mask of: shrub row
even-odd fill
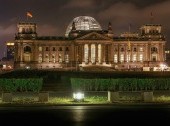
[[[149,90],[170,90],[170,78],[147,78],[143,79],[133,78],[126,78],[108,79],[89,79],[75,78],[71,78],[71,83],[73,91],[74,90],[91,91],[126,91],[132,91]]]
[[[30,79],[0,79],[0,86],[1,90],[6,91],[14,92],[19,91],[30,91],[37,92],[41,90],[42,89],[43,79],[41,78],[32,78]]]

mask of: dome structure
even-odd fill
[[[68,37],[69,34],[72,28],[73,21],[75,24],[76,31],[77,30],[82,30],[82,31],[95,30],[93,31],[97,30],[95,31],[102,30],[100,25],[93,17],[87,16],[81,16],[74,18],[69,24],[66,30],[65,36]]]

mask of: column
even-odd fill
[[[82,50],[82,64],[86,63],[85,62],[84,55],[85,57],[84,46],[86,45],[83,45],[85,44],[81,45],[82,49],[81,52]]]
[[[98,63],[98,44],[95,44],[95,63]]]
[[[124,62],[127,62],[127,58],[128,52],[127,54],[128,50],[128,47],[127,49],[128,44],[126,44],[125,47],[125,51]]]
[[[147,47],[148,53],[147,51],[148,61],[151,61],[151,47],[150,46],[152,45],[148,44],[148,49]]]
[[[20,48],[20,61],[23,62],[23,43],[21,43]]]
[[[89,48],[88,53],[88,62],[91,63],[91,44],[88,44],[88,50]]]
[[[113,44],[111,44],[110,47],[110,55],[109,59],[111,64],[113,64],[114,50],[113,52],[114,48]]]
[[[106,49],[105,51],[105,46],[106,45],[102,44],[102,63],[105,64],[106,63],[105,60],[105,53]]]

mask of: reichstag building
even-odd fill
[[[75,69],[79,70],[81,68],[82,70],[88,68],[92,69],[96,67],[106,67],[112,69],[130,69],[137,68],[141,69],[144,67],[157,67],[165,61],[165,45],[166,43],[164,35],[162,33],[162,26],[158,24],[146,24],[141,26],[138,33],[125,32],[118,36],[114,36],[116,31],[112,27],[111,23],[108,23],[108,28],[105,30],[103,30],[99,23],[92,17],[86,16],[81,16],[73,19],[68,26],[65,33],[65,36],[38,36],[36,30],[37,26],[36,23],[24,22],[18,23],[18,32],[15,37],[14,44],[15,48],[14,65],[14,69],[23,69],[27,68],[36,69]]]

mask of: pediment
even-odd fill
[[[108,40],[112,39],[104,35],[94,32],[87,34],[76,39],[79,40]]]

